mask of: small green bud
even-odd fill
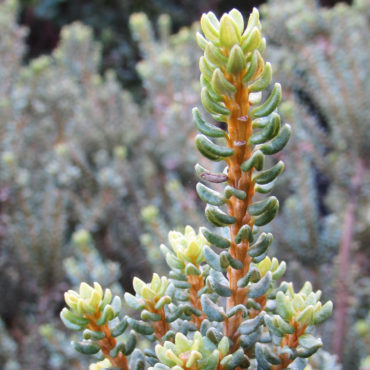
[[[73,243],[77,245],[77,246],[84,247],[91,243],[91,235],[87,230],[81,229],[83,230],[76,231],[72,236]]]
[[[219,40],[219,23],[216,16],[211,12],[206,13],[208,14],[203,14],[201,18],[201,27],[204,34],[207,39],[211,41],[218,42]]]
[[[151,205],[144,207],[141,211],[141,216],[144,221],[148,223],[150,223],[156,220],[159,216],[159,211],[157,207],[153,205]]]
[[[229,48],[236,44],[240,44],[241,42],[241,35],[238,29],[237,25],[231,16],[227,14],[223,15],[220,21],[220,42],[222,46]]]
[[[5,165],[10,166],[12,166],[15,162],[15,158],[13,153],[9,151],[6,151],[2,153],[2,161]]]
[[[122,160],[126,158],[127,152],[127,148],[124,146],[116,146],[114,149],[114,155],[117,159]]]
[[[226,71],[229,73],[234,74],[238,74],[242,72],[246,67],[246,59],[243,52],[241,48],[238,44],[236,44],[232,47],[227,64]]]

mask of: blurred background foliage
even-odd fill
[[[62,292],[83,280],[90,283],[96,280],[118,293],[131,289],[131,279],[134,274],[144,278],[161,269],[159,244],[166,241],[168,231],[189,224],[198,227],[205,222],[194,189],[196,180],[192,170],[197,157],[193,144],[194,131],[191,119],[191,107],[199,105],[198,48],[193,38],[201,12],[211,9],[219,15],[234,6],[246,14],[262,1],[184,0],[180,1],[28,0],[0,0],[0,149],[1,161],[0,184],[0,330],[0,369],[83,369],[88,366],[73,350],[58,318],[63,300]],[[282,116],[295,127],[293,139],[283,154],[288,168],[277,186],[281,203],[280,215],[274,223],[275,247],[277,256],[288,261],[291,278],[298,286],[308,278],[336,303],[335,317],[322,330],[326,349],[337,354],[344,369],[365,369],[369,362],[370,259],[369,254],[370,207],[369,136],[370,129],[369,54],[368,45],[370,6],[367,0],[358,0],[349,5],[333,1],[271,0],[261,7],[270,60],[274,68],[274,78],[283,84],[285,101],[281,109]],[[324,352],[312,361],[311,369],[336,369],[334,358]]]

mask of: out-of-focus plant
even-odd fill
[[[186,76],[169,95],[161,111],[166,118],[161,121],[164,132],[159,136],[153,128],[158,119],[153,113],[150,93],[140,108],[120,85],[114,73],[108,71],[103,78],[98,72],[101,57],[99,44],[94,41],[91,29],[79,23],[63,28],[58,48],[49,56],[42,56],[23,66],[21,60],[24,50],[23,39],[27,31],[16,25],[17,2],[10,0],[0,3],[0,20],[2,27],[0,38],[0,117],[1,162],[0,183],[0,286],[3,299],[0,303],[0,314],[19,343],[19,363],[30,368],[61,368],[65,357],[65,366],[78,367],[78,361],[66,351],[63,355],[65,335],[51,322],[60,303],[65,282],[100,280],[118,294],[122,291],[117,282],[131,290],[130,277],[139,272],[144,277],[149,275],[151,267],[146,257],[145,246],[141,241],[141,234],[146,228],[151,244],[163,242],[170,228],[177,227],[185,219],[195,225],[200,222],[195,207],[195,191],[185,181],[190,170],[190,163],[186,155],[174,156],[172,162],[167,152],[171,144],[158,155],[156,151],[169,135],[173,136],[173,147],[188,148],[193,123],[181,116],[179,100],[176,94],[191,85],[197,85],[193,64],[183,64],[181,71]],[[141,212],[149,203],[161,210],[161,219],[157,232],[141,217]],[[178,48],[196,46],[194,36],[184,29],[181,36],[172,36]],[[180,119],[189,134],[181,137],[171,125],[173,120]],[[164,40],[152,41],[170,56],[173,44]],[[72,238],[82,239],[84,231],[91,239],[88,245],[83,246]],[[162,81],[163,86],[171,81],[168,75]],[[179,203],[174,201],[180,194],[183,200]],[[38,330],[35,325],[40,325],[46,330]],[[43,356],[30,356],[41,351]],[[44,327],[46,322],[52,323],[50,327]],[[17,331],[21,324],[25,330]]]
[[[135,277],[133,283],[135,294],[125,293],[125,302],[132,309],[138,311],[140,318],[129,313],[121,317],[121,299],[97,283],[90,285],[82,282],[78,291],[70,290],[65,293],[66,306],[61,313],[61,319],[69,329],[83,332],[83,340],[73,343],[76,350],[106,362],[106,366],[122,369],[208,369],[269,369],[304,368],[308,359],[322,346],[321,339],[314,336],[314,327],[328,319],[333,308],[330,300],[323,305],[320,301],[321,291],[313,291],[309,281],[296,293],[292,283],[276,282],[285,274],[286,264],[268,256],[269,248],[273,240],[272,234],[261,231],[277,214],[279,203],[276,197],[262,195],[272,191],[277,178],[284,171],[284,162],[273,163],[270,156],[280,152],[289,140],[291,129],[287,123],[282,125],[277,109],[281,99],[281,86],[276,82],[270,91],[272,68],[262,57],[267,42],[262,36],[258,10],[254,9],[245,28],[243,16],[234,8],[219,19],[211,12],[203,15],[201,21],[203,35],[197,32],[197,42],[205,54],[200,58],[202,104],[214,120],[224,124],[226,129],[205,121],[198,108],[193,108],[193,120],[200,134],[194,139],[199,152],[209,160],[223,163],[226,167],[222,172],[216,173],[196,164],[196,171],[202,182],[196,185],[198,196],[207,203],[205,214],[210,224],[220,229],[221,233],[204,227],[198,233],[188,225],[184,233],[173,231],[169,233],[170,249],[162,244],[161,250],[170,269],[169,277],[154,274],[149,284]],[[140,214],[150,222],[159,213],[155,207],[145,207]],[[143,351],[136,347],[138,338],[145,338],[152,344]],[[142,21],[141,14],[134,22]],[[265,162],[271,165],[264,170]]]
[[[293,194],[284,201],[282,214],[276,228],[276,235],[283,248],[279,251],[282,256],[293,253],[300,262],[299,269],[302,275],[309,270],[316,285],[334,296],[336,301],[336,313],[332,327],[333,336],[332,343],[334,352],[343,359],[345,368],[356,368],[355,341],[345,340],[347,331],[357,316],[362,317],[362,311],[370,309],[365,296],[369,268],[367,247],[369,238],[370,220],[368,211],[370,202],[369,141],[369,122],[370,105],[367,98],[370,94],[368,81],[370,74],[369,54],[367,49],[369,28],[369,2],[357,0],[351,6],[340,4],[331,9],[320,9],[314,1],[299,1],[288,2],[272,0],[262,9],[266,22],[266,34],[272,45],[269,56],[275,62],[278,77],[287,84],[287,102],[283,104],[282,112],[285,118],[294,120],[297,134],[287,152],[296,159],[287,174]],[[360,293],[362,297],[358,304],[353,303]],[[336,264],[331,263],[337,253]],[[354,283],[358,288],[352,289]]]

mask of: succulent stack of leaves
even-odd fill
[[[291,130],[289,124],[281,124],[277,108],[281,98],[281,87],[277,82],[269,89],[272,77],[270,64],[265,62],[262,56],[266,43],[262,36],[258,11],[254,9],[245,28],[242,15],[234,9],[218,20],[212,12],[202,15],[201,24],[204,36],[198,33],[197,40],[205,55],[200,59],[202,104],[213,119],[227,126],[224,131],[218,123],[208,123],[197,108],[193,109],[194,122],[200,132],[195,141],[200,153],[212,161],[225,162],[226,166],[223,172],[215,173],[197,163],[196,172],[202,180],[196,187],[200,198],[206,202],[206,216],[213,228],[202,227],[198,234],[188,225],[184,233],[172,232],[168,235],[171,248],[162,245],[161,250],[170,269],[169,278],[154,275],[150,284],[135,277],[133,284],[136,295],[126,293],[124,297],[129,308],[140,312],[140,317],[127,315],[118,324],[118,328],[130,326],[136,334],[152,343],[152,347],[133,352],[129,369],[140,369],[148,366],[152,369],[196,370],[269,369],[304,368],[308,358],[322,346],[321,339],[313,335],[314,326],[323,322],[331,315],[332,302],[322,304],[319,300],[322,292],[313,292],[309,282],[296,294],[291,283],[278,282],[285,272],[286,264],[268,256],[269,248],[273,240],[272,234],[258,229],[270,223],[280,207],[276,197],[262,195],[271,192],[276,180],[285,167],[281,160],[265,169],[264,163],[271,162],[268,157],[281,151],[288,141]],[[71,309],[62,311],[62,317],[67,324],[78,330],[89,329],[89,335],[97,340],[86,344],[110,360],[113,366],[126,369],[127,361],[121,363],[134,349],[127,344],[115,344],[107,351],[100,341],[112,336],[113,326],[106,323],[117,315],[118,301],[102,298],[101,288],[83,285],[79,294],[71,292],[66,294],[66,300]]]
[[[69,308],[64,308],[61,313],[61,319],[68,328],[72,330],[83,330],[83,340],[80,342],[72,342],[75,349],[83,354],[92,355],[98,355],[101,360],[105,359],[109,360],[110,364],[121,369],[129,369],[127,358],[134,350],[136,345],[136,334],[131,330],[125,342],[117,342],[116,338],[122,335],[128,327],[128,323],[126,318],[120,319],[118,318],[121,308],[121,300],[117,295],[112,299],[111,291],[107,288],[104,292],[99,283],[94,283],[94,287],[82,282],[78,293],[70,289],[65,295],[65,300]],[[138,366],[142,360],[135,354],[131,357],[134,362],[133,367]]]

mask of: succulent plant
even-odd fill
[[[277,215],[279,204],[277,197],[263,195],[271,192],[278,177],[284,170],[284,163],[271,157],[282,150],[289,140],[291,129],[290,124],[282,124],[277,108],[281,99],[281,86],[277,82],[270,88],[273,67],[262,58],[267,42],[262,36],[258,10],[254,9],[246,25],[240,12],[234,9],[219,19],[210,11],[201,18],[202,34],[197,32],[197,42],[205,54],[200,58],[202,104],[213,120],[208,123],[199,109],[193,108],[194,123],[200,133],[194,140],[200,153],[209,160],[227,165],[216,173],[197,163],[196,172],[201,181],[196,187],[199,197],[207,203],[205,214],[212,227],[202,227],[198,234],[189,225],[183,234],[176,231],[169,234],[170,249],[162,244],[161,250],[170,269],[168,278],[154,274],[149,284],[135,277],[133,283],[135,294],[124,293],[125,301],[130,308],[140,312],[140,318],[128,312],[117,324],[111,323],[119,314],[120,300],[116,296],[112,302],[108,291],[104,294],[99,284],[94,283],[94,288],[82,282],[79,293],[71,291],[66,293],[67,308],[62,311],[61,318],[72,328],[84,331],[84,341],[75,344],[75,348],[83,353],[97,354],[100,359],[107,358],[113,366],[123,369],[230,369],[244,368],[267,369],[304,368],[308,359],[322,346],[322,340],[314,335],[314,327],[330,317],[333,306],[331,302],[320,303],[321,291],[314,292],[308,281],[295,293],[292,283],[279,282],[286,269],[286,263],[267,256],[274,237],[271,233],[260,230]],[[136,30],[148,33],[142,15],[132,19]],[[136,347],[136,335],[152,344],[143,350]],[[128,326],[132,329],[126,340],[121,342],[114,337],[124,333]],[[144,208],[142,215],[151,220],[153,209]]]

